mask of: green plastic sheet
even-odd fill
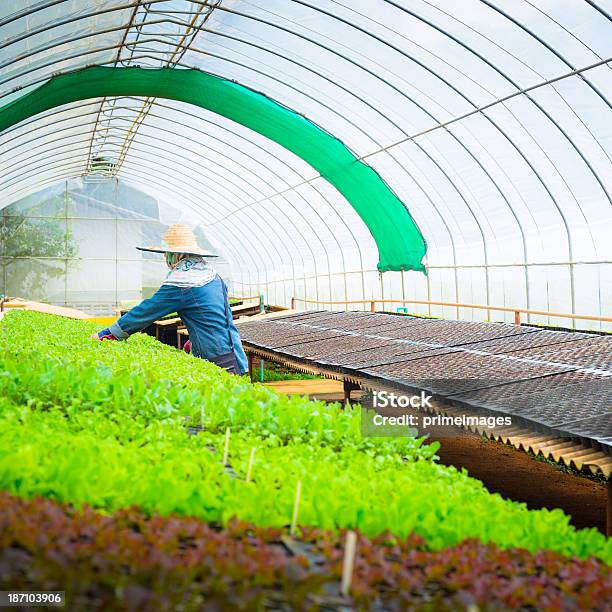
[[[426,251],[426,242],[406,207],[375,170],[360,160],[339,140],[304,117],[264,95],[239,84],[199,70],[170,68],[153,69],[135,68],[90,67],[79,71],[55,76],[43,85],[8,104],[0,108],[0,132],[30,117],[50,109],[76,101],[107,96],[142,96],[166,98],[193,104],[225,117],[253,130],[283,146],[311,165],[344,196],[367,226],[377,244],[379,255],[378,269],[383,272],[390,270],[416,270],[426,272],[422,260]]]

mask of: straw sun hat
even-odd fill
[[[169,227],[163,237],[161,246],[141,247],[135,247],[142,251],[165,253],[177,253],[203,256],[206,257],[218,257],[218,255],[208,254],[198,244],[193,230],[187,226],[182,224],[174,224]]]

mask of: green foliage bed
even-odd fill
[[[529,511],[523,504],[508,501],[488,492],[481,483],[452,468],[440,466],[435,461],[436,446],[413,438],[361,438],[359,407],[343,411],[340,406],[281,396],[262,386],[229,375],[214,366],[139,334],[122,343],[90,341],[91,325],[36,313],[12,312],[0,324],[0,489],[28,498],[38,494],[64,502],[85,503],[107,512],[137,504],[146,513],[179,513],[225,524],[234,516],[262,526],[282,527],[289,524],[297,479],[304,483],[299,518],[302,525],[335,529],[351,526],[372,537],[387,530],[401,537],[414,532],[424,537],[432,550],[455,544],[469,537],[506,547],[519,546],[532,550],[546,549],[580,557],[595,556],[609,563],[612,559],[612,543],[595,530],[575,530],[560,510]],[[230,468],[221,464],[225,428],[231,427]],[[251,449],[256,448],[251,482],[245,479]],[[204,427],[197,435],[189,435],[186,425]]]
[[[300,380],[321,379],[321,377],[316,375],[310,374],[304,372],[294,371],[272,362],[266,360],[264,367],[264,382],[269,382],[291,380]],[[255,374],[257,379],[260,374],[259,365],[256,360]]]

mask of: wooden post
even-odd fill
[[[341,591],[342,595],[345,597],[349,595],[352,579],[355,558],[357,537],[355,531],[347,531],[346,536],[346,541],[344,555],[342,572]]]
[[[612,479],[608,479],[607,484],[607,512],[606,529],[606,533],[607,537],[612,537]]]
[[[351,397],[351,391],[360,389],[360,386],[356,384],[349,380],[343,380],[344,400],[345,403],[350,402]]]
[[[521,324],[521,315],[520,311],[515,311],[514,314],[514,324],[518,326],[522,325]]]
[[[251,382],[254,382],[254,355],[250,350],[248,353],[248,369],[250,377]]]
[[[296,310],[296,299],[297,298],[293,297],[291,299],[291,308],[292,310]]]
[[[375,311],[375,301],[371,301],[370,304],[370,312],[374,313]]]
[[[259,304],[260,312],[261,313],[265,313],[265,300],[264,295],[262,292],[259,297],[260,301],[260,306]]]

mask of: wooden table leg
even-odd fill
[[[251,351],[247,353],[248,359],[248,369],[250,376],[251,383],[252,382],[254,382],[254,355]]]
[[[606,534],[608,537],[612,537],[612,478],[607,480],[607,509],[606,530]]]
[[[350,397],[351,391],[360,389],[360,386],[348,380],[344,380],[343,382],[344,394],[344,399],[345,403],[350,401]]]

